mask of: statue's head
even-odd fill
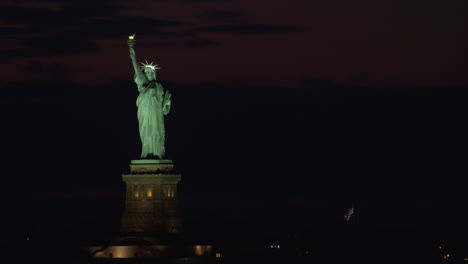
[[[147,79],[151,81],[152,80],[156,80],[156,71],[150,68],[144,68],[143,71],[147,78]]]
[[[156,80],[156,70],[159,69],[160,69],[157,64],[153,64],[153,62],[149,63],[145,60],[146,63],[141,62],[142,66],[141,65],[142,70],[146,76],[148,80]]]

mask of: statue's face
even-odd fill
[[[144,72],[146,76],[148,79],[149,80],[156,80],[156,74],[155,70],[153,70],[150,68],[144,68]]]

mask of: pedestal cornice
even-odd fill
[[[123,173],[122,178],[125,182],[129,181],[136,182],[145,182],[162,181],[179,182],[181,179],[181,174],[170,174],[166,173],[164,174],[124,174]]]

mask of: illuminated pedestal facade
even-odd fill
[[[93,258],[130,258],[177,257],[215,256],[214,246],[210,245],[194,245],[186,243],[180,235],[182,231],[182,219],[178,212],[177,185],[181,179],[181,175],[174,172],[173,163],[167,160],[134,160],[130,165],[130,174],[123,174],[122,178],[126,185],[126,194],[125,209],[121,218],[120,234],[105,245],[99,244],[90,245],[83,248],[85,253]]]
[[[178,233],[182,232],[182,220],[178,212],[177,185],[182,175],[174,173],[173,164],[167,160],[134,160],[130,165],[130,174],[125,174],[121,176],[126,185],[126,194],[125,209],[121,219],[121,226],[120,231],[123,233]]]

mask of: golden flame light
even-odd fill
[[[134,185],[133,188],[134,188],[133,193],[134,193],[134,197],[137,198],[139,197],[139,190],[138,185]]]
[[[153,196],[152,193],[153,195],[152,190],[153,186],[151,184],[147,186],[147,197],[152,197]]]

